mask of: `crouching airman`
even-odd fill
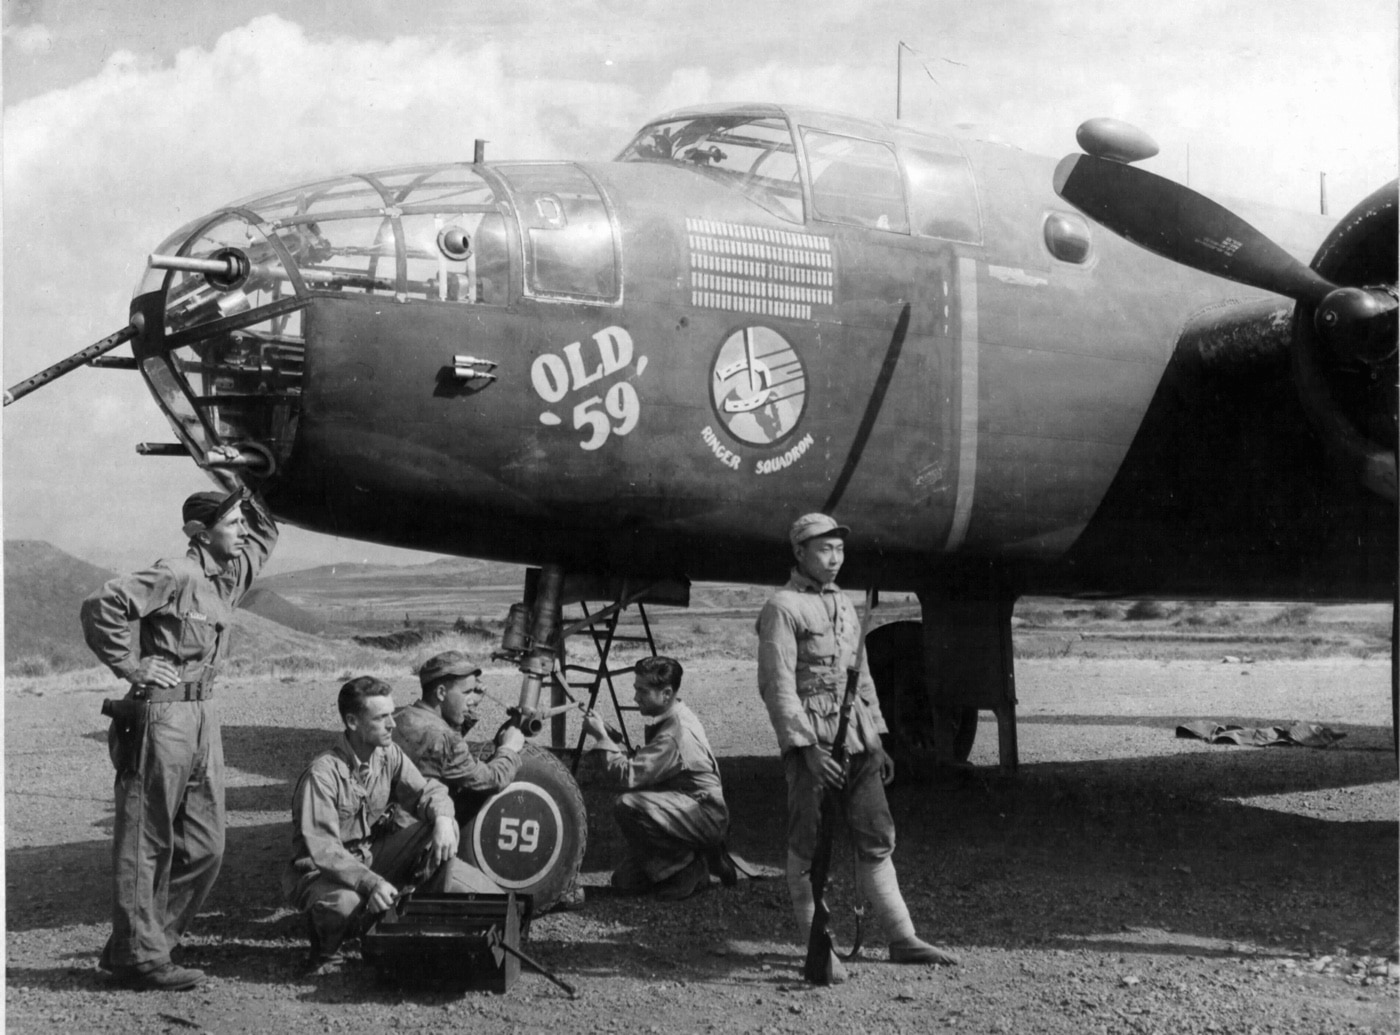
[[[339,962],[342,943],[359,932],[365,920],[390,909],[408,884],[429,891],[501,892],[501,888],[470,864],[455,858],[460,834],[448,789],[438,781],[425,778],[393,740],[395,725],[391,686],[375,677],[361,676],[346,682],[339,691],[338,706],[344,729],[341,741],[315,758],[297,782],[292,800],[293,856],[282,878],[287,902],[307,915],[311,949],[305,969],[314,974],[330,972]]]
[[[712,869],[726,886],[737,882],[735,865],[724,844],[729,822],[717,763],[699,719],[678,697],[683,671],[680,662],[666,657],[647,657],[636,663],[634,693],[639,712],[647,720],[644,745],[630,756],[597,714],[588,712],[583,723],[605,753],[607,771],[624,790],[615,803],[614,815],[627,846],[627,854],[611,875],[612,886],[623,893],[654,891],[660,900],[681,900],[708,886]]]

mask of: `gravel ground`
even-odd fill
[[[5,691],[6,1021],[9,1032],[570,1031],[1316,1033],[1397,1030],[1397,789],[1389,726],[1388,661],[1344,659],[1226,664],[1196,660],[1046,659],[1019,662],[1021,775],[1013,782],[995,776],[995,730],[988,715],[972,760],[988,768],[957,790],[900,783],[890,793],[901,842],[894,858],[920,932],[959,953],[962,966],[937,970],[889,965],[877,931],[845,986],[815,990],[800,981],[801,956],[780,880],[752,880],[672,905],[612,896],[605,884],[617,844],[603,788],[584,784],[593,820],[582,877],[587,904],[537,919],[525,948],[580,990],[574,1002],[539,975],[525,972],[509,994],[453,996],[380,987],[363,967],[316,979],[298,978],[299,926],[279,901],[275,879],[290,846],[287,813],[291,784],[308,758],[334,735],[337,677],[230,680],[221,690],[229,780],[230,833],[224,872],[181,958],[210,971],[211,979],[194,993],[135,993],[110,989],[95,960],[107,933],[111,779],[98,703],[112,691],[62,677],[8,680]],[[706,723],[723,768],[737,852],[768,868],[782,862],[783,779],[748,661],[708,659],[688,662],[684,695]],[[1316,720],[1348,735],[1331,750],[1229,748],[1173,738],[1176,723],[1203,718],[1257,726]],[[850,848],[838,844],[832,899],[839,937],[850,938]],[[519,676],[501,668],[487,673],[487,687],[502,700],[515,698]],[[395,680],[406,703],[414,681]]]

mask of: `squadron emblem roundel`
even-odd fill
[[[797,353],[784,337],[769,327],[749,326],[736,331],[724,342],[714,361],[712,381],[712,400],[718,417],[730,434],[742,442],[756,446],[766,446],[777,442],[796,426],[804,409],[807,384],[805,370]]]

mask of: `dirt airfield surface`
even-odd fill
[[[8,680],[5,687],[6,1025],[8,1032],[718,1032],[1315,1033],[1400,1030],[1397,994],[1397,788],[1390,730],[1389,659],[1243,661],[1034,658],[1018,662],[1021,772],[1013,782],[995,777],[995,725],[986,714],[972,761],[987,768],[956,790],[900,783],[890,793],[900,838],[894,860],[920,933],[961,956],[958,968],[912,968],[887,963],[883,935],[873,931],[845,986],[817,989],[800,980],[801,952],[781,879],[747,881],[676,904],[617,897],[605,885],[618,846],[604,787],[584,785],[591,817],[582,907],[537,918],[524,948],[578,989],[576,1000],[528,969],[506,995],[417,992],[381,986],[363,966],[311,980],[298,977],[302,928],[279,900],[278,875],[290,848],[290,788],[306,761],[336,734],[335,675],[231,678],[220,685],[231,827],[222,877],[178,959],[207,969],[210,981],[192,993],[114,991],[95,963],[108,930],[111,779],[99,702],[116,691],[109,681],[59,676]],[[683,696],[704,720],[721,764],[733,817],[732,847],[751,861],[776,869],[784,856],[782,772],[748,660],[704,658],[688,661]],[[1224,747],[1174,738],[1175,725],[1198,718],[1251,726],[1313,720],[1347,735],[1332,749]],[[852,936],[850,847],[838,843],[831,901],[839,940]],[[519,675],[501,667],[487,672],[487,688],[502,701],[516,698]],[[407,672],[393,677],[399,704],[410,701],[416,683]],[[500,706],[489,704],[479,730],[495,730]]]

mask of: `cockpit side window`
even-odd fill
[[[670,120],[647,125],[617,158],[623,162],[662,162],[689,167],[733,188],[774,215],[792,223],[803,223],[801,180],[791,131],[784,118],[725,114]]]
[[[620,254],[618,234],[600,187],[581,168],[570,163],[503,164],[497,167],[511,191],[523,239],[527,296],[616,304],[621,301]]]
[[[812,196],[816,219],[908,234],[909,226],[901,175],[893,149],[887,144],[826,133],[804,128],[802,134],[812,181]]]
[[[966,158],[959,154],[912,148],[901,151],[910,186],[914,234],[977,244],[982,240],[981,222],[974,178]]]

